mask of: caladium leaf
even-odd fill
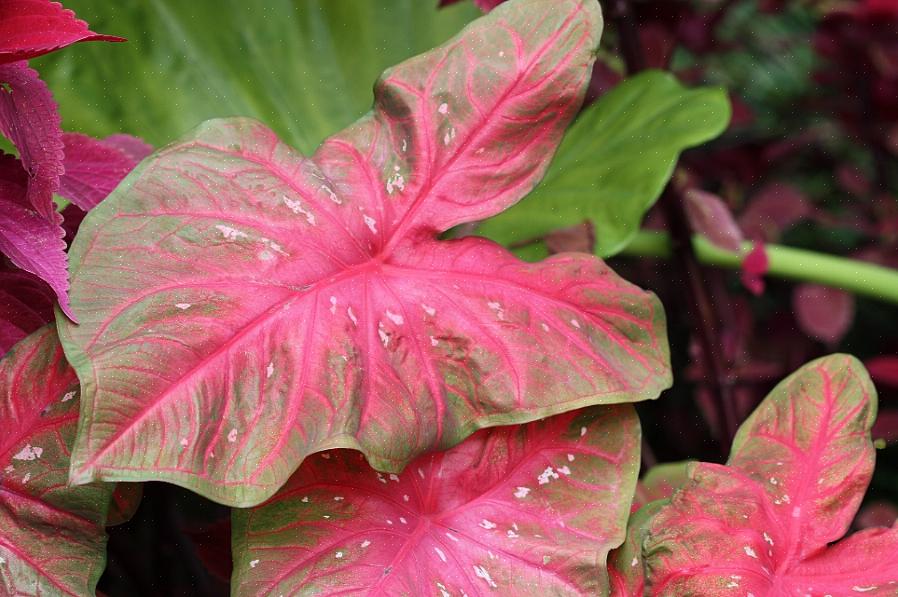
[[[699,463],[691,466],[690,481],[653,520],[643,546],[651,595],[731,595],[735,593],[761,595],[894,595],[898,589],[898,529],[869,529],[839,541],[850,526],[872,474],[875,453],[869,434],[876,414],[875,391],[862,365],[850,356],[835,355],[811,362],[780,383],[738,431],[727,466]]]
[[[0,362],[0,515],[0,592],[4,595],[67,595],[78,596],[92,594],[105,562],[105,536],[103,528],[112,486],[103,484],[67,487],[69,453],[78,415],[78,379],[66,362],[53,327],[44,327],[21,342]]]
[[[72,481],[166,479],[231,505],[254,505],[273,495],[308,453],[336,447],[360,448],[375,468],[395,473],[422,451],[452,446],[480,427],[531,420],[588,405],[654,398],[670,382],[663,313],[655,297],[621,280],[595,257],[562,254],[535,266],[519,262],[502,248],[481,238],[436,241],[437,234],[455,225],[488,216],[515,202],[538,181],[566,124],[579,107],[598,37],[600,18],[593,0],[520,0],[499,7],[440,48],[388,70],[377,85],[375,111],[323,144],[313,159],[302,158],[259,123],[242,119],[209,122],[190,137],[148,158],[86,218],[70,253],[80,327],[60,322],[65,348],[86,388],[78,441],[73,454]]]
[[[672,173],[680,152],[714,138],[725,129],[729,119],[729,103],[724,90],[708,88],[686,89],[669,73],[648,71],[622,82],[583,111],[568,132],[547,175],[526,200],[481,225],[479,229],[482,234],[503,243],[528,240],[542,236],[554,229],[579,224],[586,216],[596,227],[597,255],[610,256],[623,248],[638,230],[642,217],[657,199]]]
[[[151,153],[152,148],[139,139],[128,135],[119,135],[101,140],[77,133],[64,133],[62,137],[65,149],[64,174],[60,180],[59,195],[69,200],[83,210],[87,211],[94,207],[108,195],[137,164],[142,159]]]
[[[608,584],[604,564],[608,550],[622,543],[639,465],[640,429],[632,405],[594,408],[524,425],[482,430],[451,450],[421,456],[400,475],[385,475],[369,468],[359,453],[346,450],[326,452],[310,457],[276,496],[259,508],[234,511],[234,595],[316,594],[415,595],[608,595]]]
[[[643,597],[645,593],[645,574],[642,548],[645,537],[654,518],[668,502],[668,499],[660,499],[644,505],[631,515],[627,525],[627,532],[625,541],[621,546],[611,551],[608,557],[608,573],[611,589],[610,593],[612,597]]]
[[[688,481],[688,466],[693,461],[677,461],[653,466],[638,483],[632,507],[634,512],[646,504],[659,500],[669,499],[673,493]]]
[[[98,34],[89,30],[86,23],[76,18],[73,11],[65,9],[60,3],[47,0],[4,0],[0,5],[0,64],[24,60],[48,53],[81,41],[125,41],[120,37]]]

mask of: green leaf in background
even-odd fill
[[[258,3],[241,0],[119,0],[66,0],[66,5],[93,26],[128,38],[128,43],[114,47],[95,45],[59,53],[33,62],[50,86],[62,111],[64,128],[102,137],[119,131],[135,134],[158,146],[165,144],[209,118],[235,115],[255,117],[267,123],[287,142],[310,154],[322,139],[349,124],[371,108],[371,83],[388,66],[442,43],[481,12],[468,2],[438,10],[434,0],[267,0]]]
[[[621,250],[638,230],[642,217],[655,202],[672,173],[680,152],[714,138],[726,128],[730,115],[729,101],[724,91],[718,88],[685,89],[670,73],[648,71],[623,82],[585,110],[569,130],[546,176],[535,190],[519,204],[481,224],[479,233],[506,244],[537,238],[555,229],[591,220],[596,229],[596,254],[609,257]]]

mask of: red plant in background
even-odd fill
[[[123,134],[101,141],[82,135],[63,134],[57,107],[49,90],[26,60],[84,41],[125,41],[121,38],[94,33],[69,10],[50,0],[5,0],[0,6],[0,131],[18,150],[18,157],[0,154],[0,252],[6,255],[10,263],[0,263],[0,274],[6,283],[0,296],[0,355],[4,354],[13,344],[52,318],[52,310],[45,308],[53,300],[46,295],[35,300],[35,295],[53,293],[63,311],[71,317],[68,298],[68,279],[64,237],[63,216],[57,212],[53,197],[56,193],[86,211],[102,200],[151,148],[138,139]]]

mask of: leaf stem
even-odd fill
[[[867,262],[774,244],[764,244],[769,261],[768,276],[814,283],[837,288],[879,300],[898,304],[898,270],[892,269]],[[702,264],[730,269],[738,269],[746,253],[752,249],[753,243],[745,242],[740,253],[733,252],[717,247],[701,236],[693,235],[692,244],[696,257]],[[619,255],[647,257],[671,258],[673,254],[671,238],[666,232],[641,230]]]

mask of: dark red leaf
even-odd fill
[[[893,387],[898,388],[898,356],[879,356],[867,360],[865,364],[871,376],[877,384],[885,384]]]
[[[90,210],[106,197],[133,168],[140,160],[151,152],[151,148],[139,139],[125,135],[119,135],[114,138],[99,140],[79,133],[63,133],[63,139],[65,150],[64,173],[60,180],[59,194],[85,211]]]
[[[23,62],[0,65],[0,130],[16,147],[21,163],[28,175],[27,199],[33,210],[47,221],[57,223],[52,195],[59,189],[59,178],[63,172],[64,149],[57,106],[46,84],[40,80],[37,73]]]
[[[791,185],[779,183],[774,183],[766,186],[756,194],[750,198],[748,205],[738,218],[738,222],[746,237],[752,240],[761,240],[767,242],[775,242],[783,231],[798,222],[810,216],[813,212],[813,207],[802,192]]]
[[[29,59],[63,48],[74,43],[85,41],[125,41],[123,38],[95,33],[89,30],[86,23],[76,18],[75,14],[58,3],[47,0],[1,0],[0,5],[0,64]]]
[[[812,284],[800,284],[793,289],[792,300],[792,305],[799,327],[808,335],[832,347],[839,343],[850,328],[854,318],[855,306],[854,294],[830,287]]]
[[[728,206],[716,195],[697,189],[691,189],[686,193],[685,202],[686,211],[692,230],[706,237],[712,244],[729,251],[739,252],[745,239]]]

